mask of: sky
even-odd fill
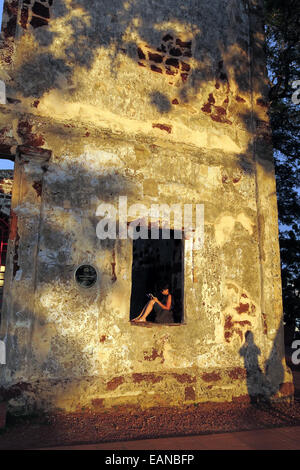
[[[5,0],[0,0],[0,25],[2,22],[2,17],[3,5],[3,1]]]
[[[14,167],[14,162],[13,162],[9,160],[4,159],[0,159],[0,170],[5,169],[13,169]]]
[[[14,163],[9,160],[2,160],[1,158],[0,163],[0,169],[13,169],[14,167]],[[2,24],[2,20],[3,2],[5,0],[0,0],[0,25]]]

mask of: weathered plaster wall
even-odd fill
[[[292,395],[292,377],[285,364],[282,339],[280,275],[277,227],[276,193],[268,124],[260,3],[235,1],[186,2],[160,1],[81,1],[55,0],[48,5],[31,2],[16,7],[17,31],[11,38],[4,27],[1,79],[6,81],[8,104],[0,109],[1,153],[17,154],[12,206],[9,265],[7,269],[5,302],[1,333],[7,344],[8,365],[0,370],[2,384],[12,409],[22,411],[33,408],[70,410],[88,408],[108,409],[115,405],[151,406],[160,404],[177,405],[193,402],[241,399],[260,393],[272,398]],[[185,240],[184,324],[177,326],[142,326],[129,323],[131,283],[132,244],[130,240],[100,241],[96,236],[96,207],[103,201],[117,204],[120,195],[128,195],[128,203],[205,204],[205,241],[202,250],[192,250],[192,240]],[[80,289],[74,281],[74,271],[80,263],[92,263],[100,274],[96,286],[88,290]],[[248,330],[252,333],[246,345],[245,334]]]

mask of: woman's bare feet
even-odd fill
[[[146,320],[145,318],[141,317],[137,317],[131,320],[133,322],[145,322]]]

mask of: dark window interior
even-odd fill
[[[179,239],[174,239],[174,231],[170,230],[170,240],[162,239],[162,232],[160,232],[158,241],[150,238],[151,233],[149,230],[148,239],[141,239],[133,240],[132,288],[130,310],[130,320],[138,316],[144,306],[148,301],[147,292],[155,295],[161,302],[165,302],[166,298],[161,293],[161,288],[166,282],[169,286],[169,290],[173,297],[173,306],[172,308],[174,323],[183,323],[183,240]],[[147,322],[155,322],[156,315],[153,310],[147,318]]]

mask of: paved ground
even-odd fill
[[[124,450],[130,451],[141,450],[172,450],[176,451],[185,450],[300,450],[300,426],[288,427],[261,430],[214,434],[198,436],[190,436],[142,440],[85,445],[58,447],[50,448],[53,450]]]

